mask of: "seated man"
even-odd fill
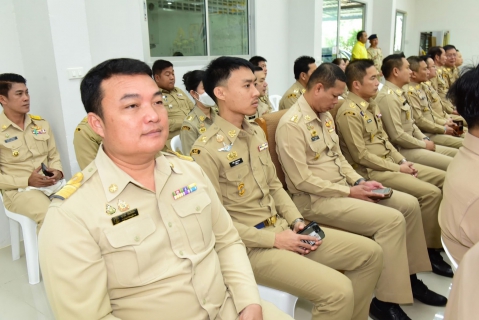
[[[259,67],[264,71],[264,75],[265,79],[266,79],[268,71],[267,66],[267,61],[264,57],[260,56],[253,56],[249,61],[255,66]],[[273,108],[273,107],[269,99],[269,96],[268,89],[266,86],[265,94],[259,98],[259,102],[262,102],[268,105],[268,106],[271,112]],[[261,91],[258,89],[257,87],[258,91]]]
[[[211,180],[226,209],[233,219],[234,224],[246,246],[255,277],[258,283],[305,298],[315,304],[312,311],[313,319],[367,319],[369,302],[383,265],[381,248],[373,241],[364,237],[336,230],[323,228],[326,236],[322,243],[313,237],[296,233],[305,227],[302,216],[282,186],[270,157],[264,132],[256,125],[245,120],[245,116],[256,112],[259,93],[253,85],[255,78],[252,65],[244,59],[229,57],[221,57],[212,61],[206,70],[205,90],[217,103],[221,113],[214,124],[194,143],[192,155]],[[345,270],[344,275],[335,270]],[[311,244],[301,240],[311,240]]]
[[[262,313],[269,319],[290,319],[268,304],[262,304],[244,246],[229,216],[221,204],[211,183],[198,165],[169,154],[163,154],[155,159],[157,152],[162,149],[168,136],[167,112],[162,101],[162,93],[152,79],[151,69],[143,62],[131,59],[115,59],[106,61],[91,69],[82,81],[80,89],[90,125],[104,140],[94,161],[70,180],[65,187],[56,194],[39,238],[40,261],[47,295],[56,319],[238,319],[262,319]]]
[[[175,87],[175,75],[172,63],[165,60],[156,60],[152,67],[154,78],[163,95],[163,102],[168,112],[169,133],[167,142],[166,142],[164,150],[171,148],[170,142],[173,137],[180,134],[180,131],[184,120],[194,107],[193,103],[180,88]]]
[[[452,277],[452,269],[442,258],[437,249],[441,248],[440,230],[437,218],[440,202],[442,198],[441,188],[444,182],[445,172],[437,169],[409,162],[388,140],[388,136],[383,128],[382,116],[376,103],[372,98],[377,93],[377,72],[371,60],[360,60],[349,65],[346,70],[346,75],[350,92],[347,98],[337,112],[336,123],[340,139],[340,145],[344,156],[357,172],[366,179],[375,180],[388,187],[413,195],[418,199],[421,209],[424,232],[433,271],[438,274]],[[445,298],[437,300],[438,304],[445,304]]]
[[[0,75],[0,103],[4,109],[0,116],[0,124],[3,137],[0,147],[0,189],[3,195],[3,201],[6,208],[12,212],[24,215],[38,223],[37,231],[41,227],[50,203],[49,195],[55,192],[55,185],[63,178],[62,167],[52,131],[48,122],[39,116],[28,114],[30,110],[30,98],[25,78],[17,74],[6,73]],[[41,163],[46,165],[52,176],[47,176],[42,173]]]
[[[77,126],[74,133],[73,143],[76,157],[78,163],[81,170],[82,170],[95,159],[99,148],[102,142],[102,137],[95,133],[88,123],[88,117],[85,117]]]
[[[455,260],[459,263],[467,250],[479,241],[479,227],[477,223],[479,216],[479,108],[477,104],[477,99],[479,80],[479,66],[468,70],[456,81],[450,89],[448,95],[457,107],[459,114],[465,118],[469,126],[469,130],[464,139],[464,145],[453,160],[447,172],[443,191],[444,195],[439,214],[439,221],[442,231],[443,241]]]
[[[269,104],[264,102],[264,98],[267,98],[266,93],[268,84],[265,80],[265,75],[263,69],[259,67],[254,67],[254,74],[256,78],[255,81],[255,87],[258,91],[260,95],[258,101],[258,105],[257,112],[250,116],[246,116],[246,119],[250,122],[254,122],[256,118],[262,117],[263,114],[269,113],[273,111],[273,108]]]
[[[417,199],[408,194],[396,191],[390,199],[379,200],[379,206],[373,198],[378,196],[370,190],[384,187],[375,181],[367,181],[353,169],[342,155],[332,116],[329,112],[338,101],[338,97],[344,90],[346,79],[344,72],[337,65],[325,63],[317,68],[310,77],[306,91],[282,117],[276,130],[276,148],[293,201],[305,218],[372,238],[383,248],[384,268],[377,285],[374,299],[370,309],[371,316],[384,320],[389,319],[394,320],[396,315],[407,317],[398,304],[413,303],[409,274],[414,280],[417,272],[431,271],[431,266],[428,259],[420,208]],[[427,290],[427,295],[415,292],[425,298],[435,294]],[[375,87],[379,83],[376,77]],[[429,299],[422,299],[428,304]]]
[[[295,60],[294,65],[294,76],[296,81],[284,94],[281,99],[279,103],[279,110],[287,109],[291,107],[304,92],[310,76],[317,67],[314,57],[305,56],[301,56]]]
[[[384,128],[392,142],[399,152],[410,160],[418,163],[436,168],[445,171],[457,151],[454,149],[437,145],[427,136],[417,127],[415,115],[421,113],[420,123],[425,122],[422,115],[423,109],[418,111],[408,103],[408,99],[412,101],[411,94],[421,88],[416,88],[408,89],[409,95],[409,99],[401,88],[409,83],[410,74],[409,63],[402,54],[396,54],[388,56],[384,59],[383,68],[383,73],[386,79],[385,84],[375,99],[381,113],[381,118]],[[426,100],[426,108],[428,108]]]

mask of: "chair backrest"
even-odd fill
[[[274,165],[276,169],[277,175],[282,184],[284,189],[287,190],[285,179],[285,175],[283,171],[276,152],[276,148],[275,135],[276,129],[281,118],[288,110],[287,109],[276,112],[265,114],[260,118],[256,119],[256,121],[261,127],[265,133],[268,143],[268,148]]]
[[[441,236],[441,240],[443,248],[446,254],[451,262],[452,266],[451,266],[454,273],[455,273],[458,267],[458,265],[457,263],[452,256],[448,250],[444,242],[442,237]]]
[[[180,136],[178,135],[177,135],[173,137],[171,141],[171,147],[173,151],[182,153],[183,155],[181,144]]]
[[[274,111],[278,111],[279,107],[279,103],[282,97],[283,96],[277,95],[271,95],[270,94],[269,99],[273,107]]]

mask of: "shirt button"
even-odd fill
[[[168,226],[171,227],[172,227],[172,223],[170,222],[168,222]]]
[[[139,236],[135,236],[134,240],[137,242],[139,242],[140,239]]]
[[[201,207],[200,209],[200,206],[197,206],[196,209],[196,211],[200,211]]]
[[[180,256],[183,256],[183,251],[179,251]]]

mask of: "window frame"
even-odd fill
[[[144,46],[144,55],[147,61],[151,63],[159,59],[167,60],[171,62],[176,66],[188,66],[202,64],[207,64],[211,61],[221,56],[222,55],[210,55],[210,48],[211,44],[210,39],[209,11],[208,4],[208,0],[204,0],[206,16],[205,20],[206,28],[207,50],[207,54],[203,56],[151,56],[149,36],[149,31],[146,5],[147,7],[147,0],[142,0],[145,11],[145,18],[146,23],[143,29],[143,38],[146,42]],[[248,54],[244,55],[228,55],[228,56],[244,58],[248,60],[256,50],[255,45],[255,0],[246,0],[248,8],[247,10],[248,24]]]
[[[405,46],[406,25],[407,21],[407,12],[400,10],[396,10],[395,19],[394,37],[393,42],[393,51],[395,54],[398,53],[404,52]],[[401,14],[403,17],[402,30],[401,35],[401,39],[400,50],[394,50],[395,49],[397,30],[397,22],[398,14]]]

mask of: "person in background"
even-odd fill
[[[87,116],[76,126],[74,133],[73,142],[76,158],[79,166],[82,171],[88,164],[94,160],[97,154],[99,148],[102,142],[102,137],[96,134],[93,130],[88,123],[88,118]]]
[[[37,222],[37,232],[41,227],[50,204],[49,196],[60,188],[62,181],[63,175],[59,152],[56,147],[54,136],[49,123],[40,116],[29,114],[30,108],[30,97],[25,77],[11,73],[0,74],[0,100],[3,110],[0,114],[0,129],[2,140],[0,147],[0,190],[3,196],[3,204],[7,210],[23,215]],[[47,172],[42,172],[42,164],[47,165]]]
[[[194,107],[193,103],[180,88],[175,87],[175,75],[173,65],[171,62],[164,60],[156,60],[154,63],[152,68],[154,79],[158,86],[161,90],[163,95],[163,102],[168,112],[169,135],[165,146],[165,150],[171,148],[170,142],[173,137],[180,134],[181,127],[185,118]]]
[[[284,94],[281,99],[279,103],[279,110],[289,109],[305,91],[305,88],[311,75],[317,67],[316,63],[314,58],[309,56],[301,56],[295,60],[294,65],[294,76],[296,81]]]
[[[345,63],[344,59],[340,58],[337,58],[333,60],[332,63],[339,66],[341,70],[345,71],[346,67],[346,61]]]
[[[446,57],[446,59],[444,71],[444,78],[447,82],[448,88],[450,88],[457,78],[456,78],[458,75],[458,71],[456,65],[457,51],[454,45],[447,45],[443,47],[445,51]]]
[[[377,70],[378,70],[379,76],[378,80],[381,82],[383,78],[382,72],[381,69],[383,60],[383,56],[381,48],[378,47],[378,38],[376,34],[373,34],[367,38],[370,42],[370,46],[367,50],[368,55],[368,59],[374,60],[374,64]]]
[[[356,37],[357,41],[352,50],[351,62],[360,59],[366,59],[368,58],[368,54],[365,45],[368,39],[367,33],[363,30],[358,32]]]
[[[260,56],[253,56],[249,61],[255,66],[261,67],[263,69],[265,76],[266,78],[267,76],[268,71],[267,66],[267,61],[264,57]]]
[[[216,116],[216,106],[214,102],[204,90],[203,82],[204,72],[203,70],[194,70],[186,73],[183,77],[183,82],[187,91],[195,101],[195,106],[193,109],[184,120],[181,127],[180,136],[183,154],[189,154],[192,146],[199,136],[205,132],[206,132],[207,128],[213,124]]]
[[[268,85],[266,81],[263,69],[259,67],[254,67],[254,73],[256,78],[255,81],[255,86],[260,94],[258,101],[258,105],[257,112],[253,115],[245,117],[250,122],[254,122],[256,118],[262,117],[263,114],[269,113],[273,111],[273,108],[266,103],[261,99],[265,97]]]

